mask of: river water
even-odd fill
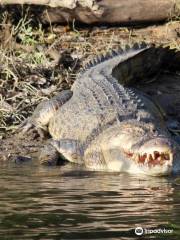
[[[139,177],[126,174],[101,173],[88,171],[81,169],[74,165],[67,165],[59,167],[38,167],[32,164],[18,164],[20,165],[2,166],[0,170],[0,239],[6,239],[10,240],[17,239],[79,239],[142,239],[180,239],[180,191],[179,179],[174,177],[169,178],[161,177]],[[135,227],[142,227],[145,234],[138,236],[135,233]],[[164,233],[147,233],[147,230],[162,231],[167,231]]]

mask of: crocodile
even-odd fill
[[[39,104],[30,118],[25,121],[22,127],[23,134],[33,127],[48,132],[51,137],[41,153],[39,158],[42,163],[57,163],[57,159],[65,159],[70,162],[80,164],[91,170],[103,171],[124,172],[135,174],[140,173],[150,175],[165,175],[173,173],[178,173],[180,170],[180,148],[178,143],[174,139],[168,130],[166,123],[158,105],[148,96],[143,92],[136,89],[135,84],[144,82],[157,76],[161,70],[175,72],[180,70],[180,52],[159,46],[157,47],[152,44],[143,43],[139,44],[135,43],[132,47],[126,46],[97,57],[88,63],[82,71],[78,74],[76,79],[70,90],[65,90],[52,98]]]

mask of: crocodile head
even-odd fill
[[[110,165],[109,168],[114,169],[119,169],[123,171],[134,173],[141,173],[149,175],[165,175],[169,174],[173,171],[179,171],[178,166],[180,169],[180,160],[178,157],[178,146],[174,141],[166,132],[159,134],[154,130],[154,126],[137,126],[130,124],[125,124],[121,130],[115,129],[115,130],[108,141],[109,155],[113,161],[108,161]]]

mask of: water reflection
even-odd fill
[[[7,236],[7,239],[131,239],[135,239],[134,228],[140,226],[147,228],[160,228],[168,227],[175,230],[170,237],[167,233],[162,239],[177,239],[180,237],[178,227],[180,226],[179,203],[179,185],[175,184],[174,179],[145,177],[137,177],[124,174],[111,174],[97,173],[80,170],[76,167],[71,165],[67,165],[60,168],[50,168],[30,166],[21,166],[5,167],[0,170],[0,218],[1,222],[0,229],[0,236]],[[152,235],[151,238],[160,239],[160,235]],[[147,235],[142,239],[148,239],[151,237]]]

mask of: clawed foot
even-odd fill
[[[44,127],[45,128],[41,128],[37,126],[36,125],[32,120],[33,119],[29,118],[27,119],[20,124],[18,128],[18,133],[20,137],[25,135],[23,134],[26,134],[32,136],[34,140],[35,139],[40,138],[42,140],[46,139],[48,135],[47,129]]]

